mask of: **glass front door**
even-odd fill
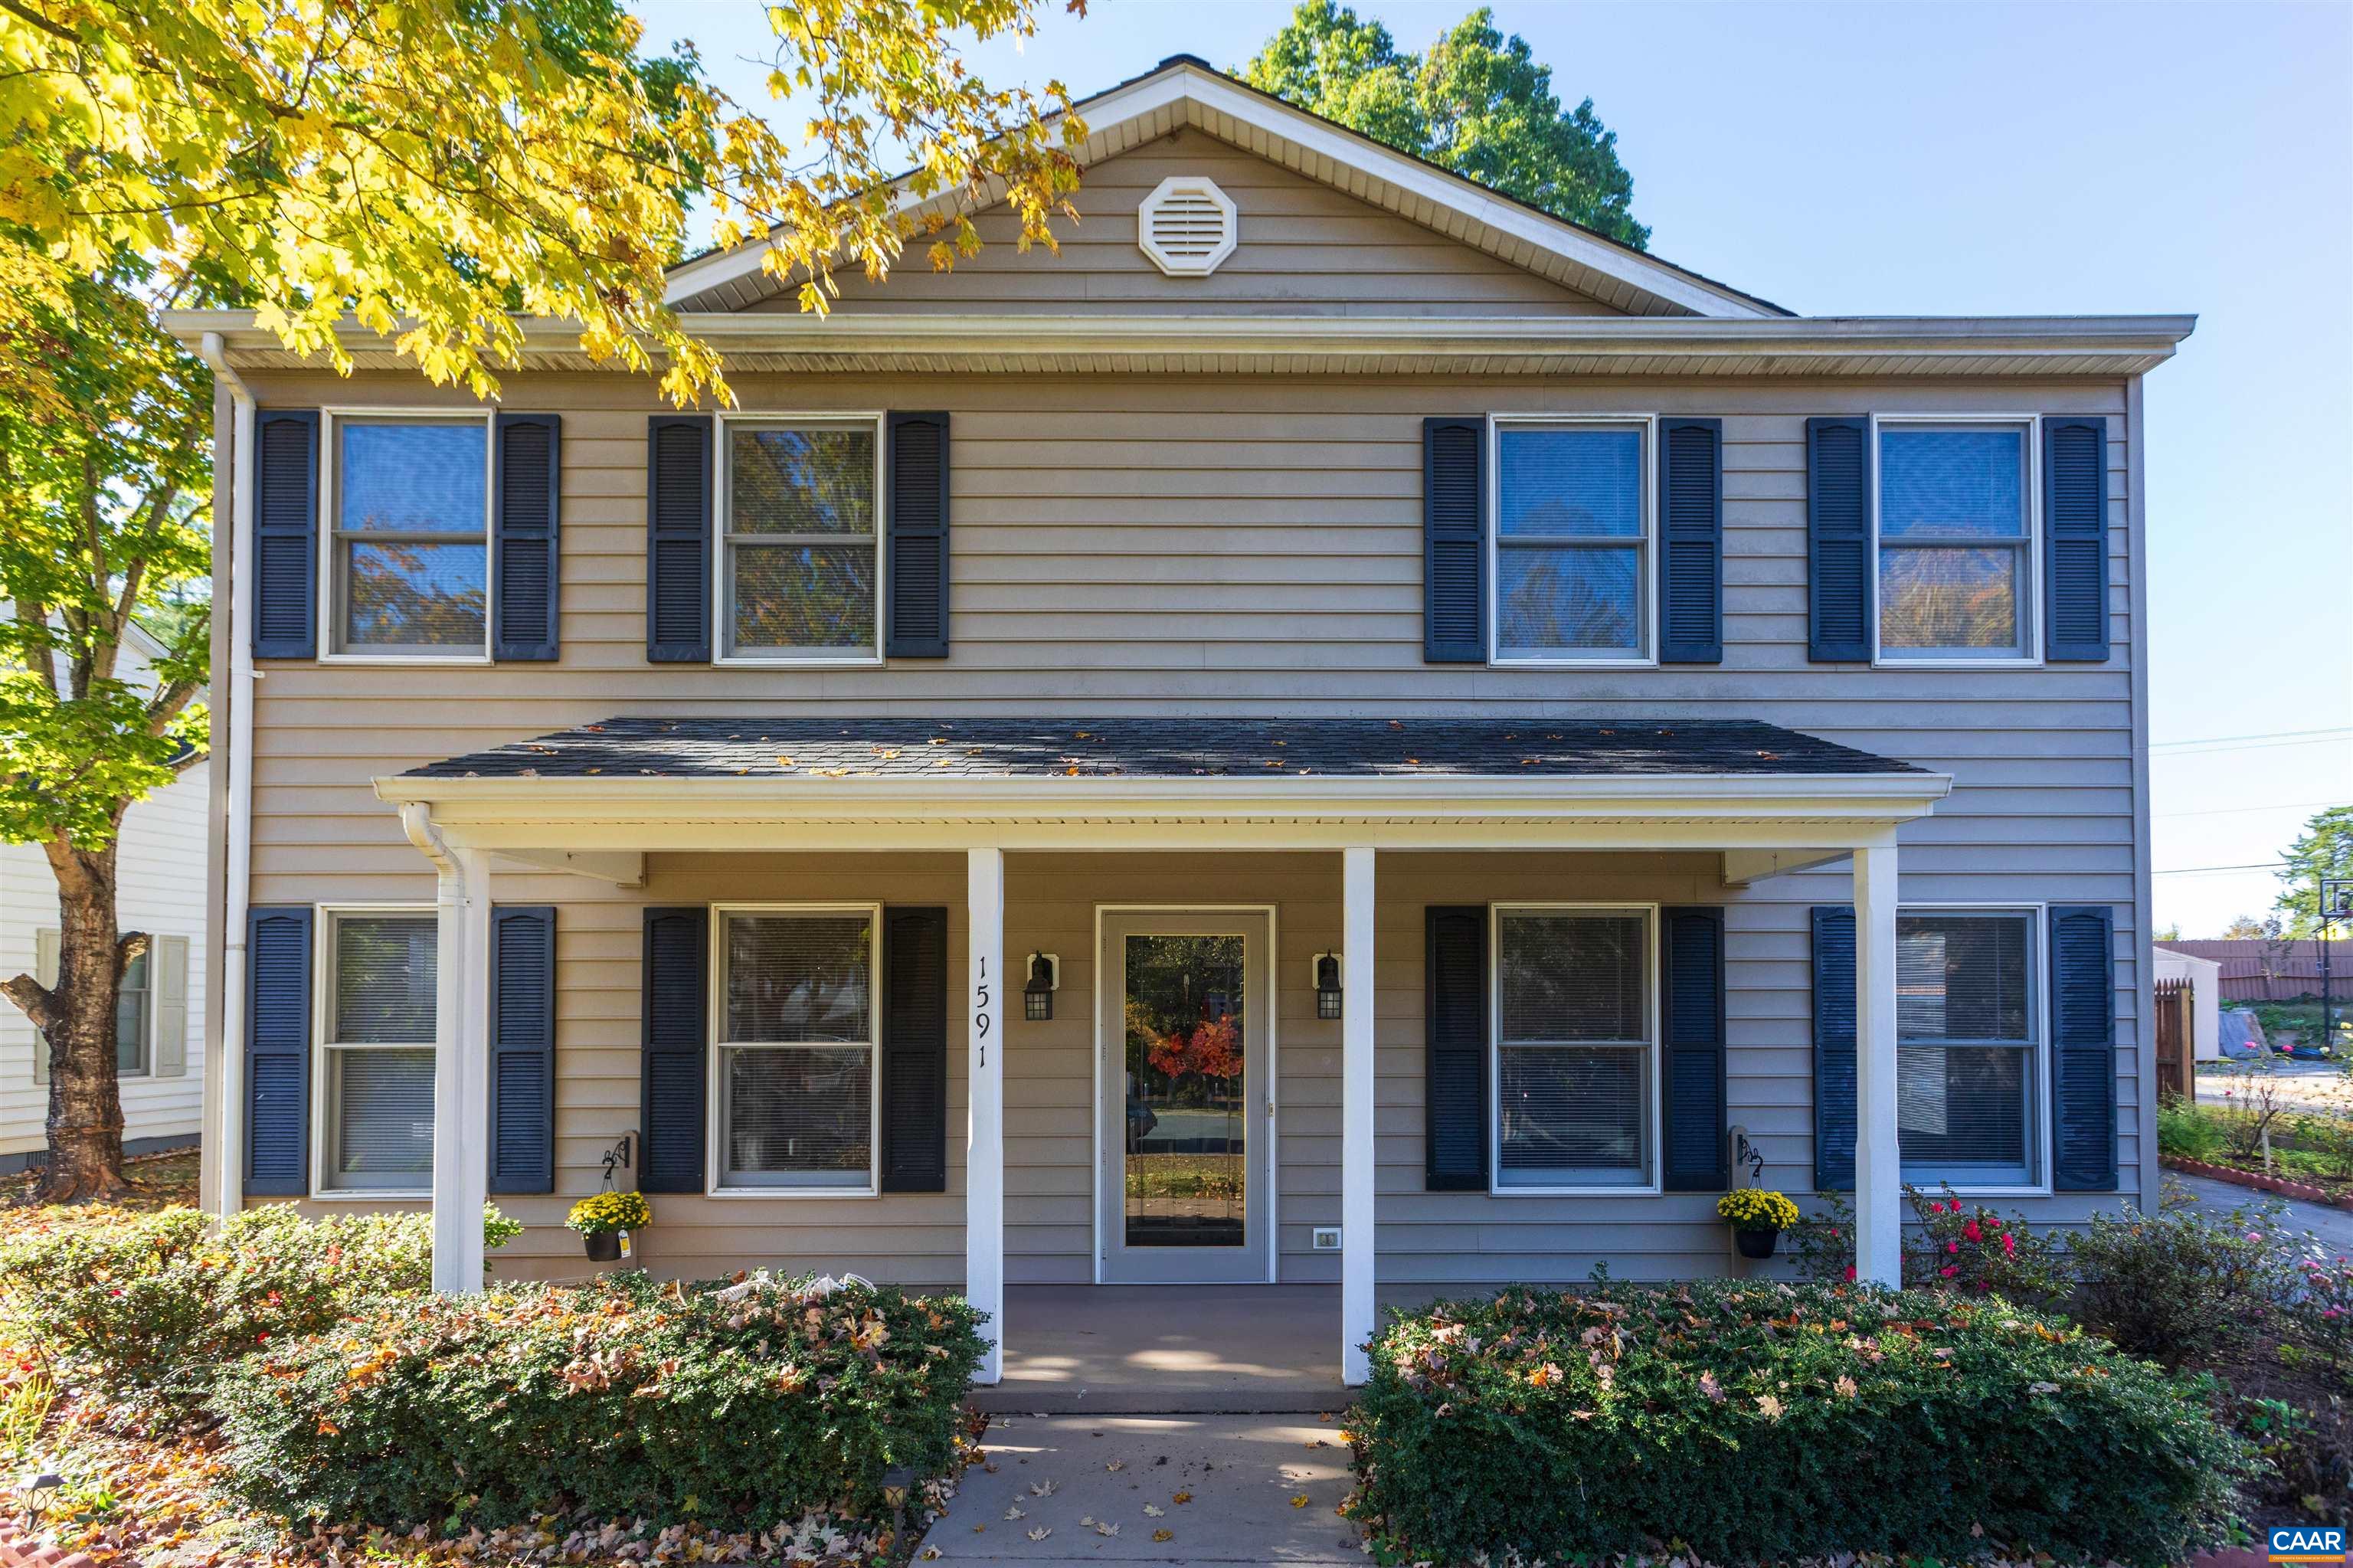
[[[1102,1175],[1098,1215],[1105,1280],[1223,1283],[1264,1279],[1263,1209],[1267,1008],[1261,963],[1263,914],[1134,914],[1105,916],[1103,971],[1107,979],[1102,1030]]]

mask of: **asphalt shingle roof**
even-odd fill
[[[408,778],[754,777],[1045,778],[1057,776],[1165,778],[1327,775],[1343,777],[1918,775],[1916,767],[1777,726],[1747,721],[1572,722],[1555,719],[1169,718],[688,718],[619,717],[414,768]]]

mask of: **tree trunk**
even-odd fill
[[[47,1160],[34,1195],[41,1202],[111,1201],[135,1190],[123,1172],[123,1119],[117,1079],[116,1013],[121,977],[147,943],[145,933],[120,934],[117,922],[115,848],[90,853],[54,840],[44,846],[58,877],[60,928],[56,985],[45,991],[28,977],[19,976],[0,987],[46,1033],[51,1056],[47,1123]]]

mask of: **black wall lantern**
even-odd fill
[[[1343,1017],[1342,959],[1338,953],[1326,952],[1315,955],[1313,960],[1317,1017],[1322,1020],[1335,1020]]]
[[[1053,1015],[1053,993],[1059,987],[1059,958],[1051,954],[1034,952],[1028,956],[1028,978],[1024,991],[1025,1020],[1033,1021],[1050,1021]]]

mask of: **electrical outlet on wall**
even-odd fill
[[[1312,1249],[1317,1251],[1336,1251],[1342,1249],[1342,1229],[1337,1226],[1318,1226],[1312,1229]]]

